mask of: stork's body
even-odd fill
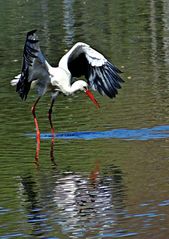
[[[54,135],[54,131],[51,118],[52,108],[56,97],[60,92],[66,95],[70,95],[79,90],[85,92],[87,96],[88,96],[98,108],[100,106],[89,89],[90,88],[98,92],[102,95],[106,95],[111,98],[115,97],[121,87],[123,81],[119,75],[121,72],[117,67],[113,65],[101,54],[86,44],[81,42],[76,43],[59,61],[58,67],[52,67],[47,61],[43,55],[39,46],[39,41],[34,29],[34,31],[28,32],[27,35],[23,53],[23,61],[21,73],[12,80],[11,84],[16,86],[16,90],[22,99],[26,100],[28,94],[30,89],[36,87],[37,91],[38,97],[32,108],[37,134],[37,139],[40,139],[40,133],[35,112],[35,108],[41,97],[48,91],[50,91],[52,100],[49,112],[49,119],[53,135]],[[87,82],[83,80],[78,80],[74,81],[77,77],[85,76]]]

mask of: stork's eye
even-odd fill
[[[88,89],[87,86],[85,86],[83,87],[85,91]]]

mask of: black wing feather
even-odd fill
[[[85,75],[86,78],[86,74],[88,71],[88,62],[86,58],[84,53],[81,53],[79,56],[73,59],[73,56],[70,56],[69,59],[68,64],[68,68],[72,75],[72,76],[77,77],[81,77],[79,76]]]
[[[107,70],[103,70],[103,66],[101,69],[101,73],[104,78],[106,82],[106,84],[108,88],[108,90],[109,90],[111,95],[110,97],[111,99],[113,95],[114,98],[116,94],[118,94],[117,88],[115,84],[111,79],[110,75],[105,71]]]
[[[29,81],[29,67],[31,67],[35,58],[37,58],[37,54],[39,51],[39,46],[38,44],[39,40],[38,40],[36,35],[35,34],[36,30],[35,30],[28,32],[27,35],[24,48],[23,55],[23,60],[22,67],[21,76],[17,84],[16,90],[19,94],[22,99],[25,100],[26,100],[31,85],[31,81]]]
[[[118,74],[122,73],[117,67],[105,59],[105,62],[100,66],[91,66],[92,58],[91,56],[91,61],[90,63],[89,60],[86,55],[87,54],[85,50],[80,52],[80,54],[79,55],[77,51],[75,55],[73,51],[72,53],[69,57],[68,62],[68,68],[71,73],[73,77],[79,77],[83,75],[85,76],[89,85],[93,90],[97,90],[101,95],[106,95],[111,98],[115,97],[121,87],[121,83],[124,83],[123,79]],[[78,51],[79,49],[75,50]]]
[[[98,90],[99,93],[103,95],[104,94],[111,98],[115,97],[118,93],[118,89],[122,88],[121,87],[121,83],[124,82],[122,78],[120,77],[118,73],[121,72],[120,70],[109,62],[107,61],[106,63],[99,67],[94,67],[90,65],[90,70],[87,72],[89,72],[88,77],[86,77],[91,88]],[[92,70],[96,73],[95,74],[91,74]]]

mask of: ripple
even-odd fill
[[[165,200],[160,203],[159,202],[159,206],[169,206],[169,200]]]
[[[11,210],[9,209],[0,207],[0,215],[5,214]]]

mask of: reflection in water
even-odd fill
[[[54,153],[54,141],[55,137],[52,133],[51,137],[50,152],[50,159],[53,164],[56,165]],[[39,165],[39,161],[40,145],[40,136],[37,140],[36,138],[36,150],[35,155],[34,162],[38,167]]]
[[[124,205],[123,201],[124,197],[124,189],[121,170],[119,168],[112,166],[107,170],[106,174],[101,175],[99,171],[99,165],[98,161],[88,178],[77,173],[68,172],[61,175],[56,178],[56,173],[54,170],[52,180],[46,184],[46,190],[43,184],[42,192],[32,176],[22,177],[21,182],[22,194],[20,195],[23,201],[23,195],[27,195],[23,205],[27,210],[28,223],[31,223],[32,227],[32,231],[31,235],[36,236],[47,236],[49,229],[54,232],[55,224],[59,227],[62,232],[73,235],[75,238],[86,235],[111,234],[115,226],[118,222],[118,215],[123,211]],[[49,225],[50,221],[52,217],[52,225]],[[48,214],[44,212],[48,209]],[[45,182],[44,178],[41,183]],[[53,210],[49,210],[50,207]]]
[[[35,182],[33,180],[32,176],[26,176],[28,177],[24,177],[21,179],[22,191],[21,200],[23,200],[23,195],[26,195],[26,199],[24,203],[24,207],[26,208],[27,212],[27,222],[31,224],[32,226],[32,230],[31,235],[34,236],[43,236],[47,233],[47,229],[45,225],[46,216],[43,211],[42,213],[43,207],[39,198],[39,191],[37,191],[37,186]]]
[[[65,42],[68,47],[72,46],[74,38],[74,24],[75,22],[73,12],[73,8],[74,0],[64,0],[63,3],[64,26],[66,32],[65,33]]]
[[[115,226],[118,222],[118,213],[122,212],[123,206],[123,199],[124,195],[121,174],[120,177],[116,177],[116,173],[119,173],[119,171],[115,169],[112,170],[113,175],[102,177],[99,174],[94,184],[90,180],[79,175],[69,174],[62,178],[58,180],[54,189],[54,200],[60,212],[56,219],[63,226],[63,230],[70,232],[75,235],[81,235],[88,234],[90,229],[90,233],[94,235],[100,234],[105,235],[108,233],[111,235],[115,229]]]
[[[52,137],[50,151],[50,158],[54,165],[56,165],[54,154],[54,137]]]
[[[151,40],[150,42],[151,46],[151,55],[152,69],[153,67],[152,73],[152,77],[151,81],[154,83],[152,85],[154,93],[154,100],[158,101],[161,97],[161,92],[159,89],[159,82],[164,79],[166,83],[168,80],[165,75],[165,73],[162,77],[162,73],[160,70],[160,64],[162,61],[162,65],[165,61],[165,37],[163,31],[164,33],[164,22],[163,18],[159,18],[158,16],[162,16],[164,15],[163,8],[163,4],[165,4],[161,1],[150,0],[150,17],[149,22],[150,26],[149,28]]]

